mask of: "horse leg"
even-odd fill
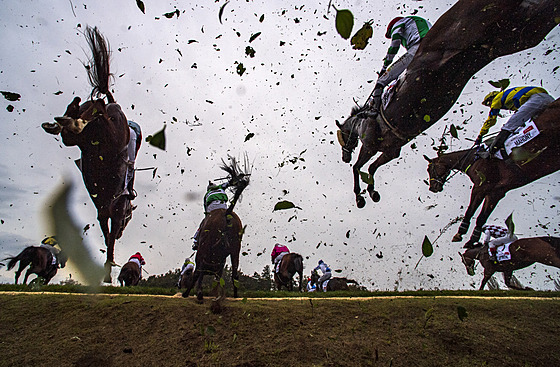
[[[484,198],[474,186],[473,191],[472,189],[469,205],[464,215],[464,217],[460,225],[457,233],[453,236],[452,242],[458,242],[462,241],[462,236],[467,233],[469,228],[471,219],[482,202]]]
[[[482,228],[487,221],[490,215],[499,201],[505,196],[505,193],[499,192],[497,193],[492,193],[487,195],[485,199],[480,213],[477,218],[475,227],[467,244],[473,244],[479,241],[482,232]]]
[[[112,264],[114,261],[114,241],[112,246],[110,245],[111,239],[110,240],[109,223],[108,225],[109,218],[98,215],[98,220],[105,240],[105,244],[107,249],[107,254],[106,261],[104,265],[105,272],[104,283],[110,283],[112,282],[111,278],[111,274]]]
[[[202,303],[203,301],[202,282],[204,275],[204,273],[200,271],[199,276],[196,282],[196,287],[197,299],[198,303]]]
[[[528,287],[519,287],[512,282],[513,269],[509,271],[505,271],[503,274],[505,283],[508,288],[516,290],[533,290],[532,288]]]
[[[494,270],[487,270],[486,267],[484,271],[484,275],[483,279],[479,288],[479,290],[483,290],[486,284],[495,272]]]
[[[362,145],[359,155],[355,163],[352,168],[353,172],[354,184],[354,193],[356,197],[356,203],[359,209],[365,207],[366,202],[361,194],[360,179],[360,170],[363,166],[366,163],[370,160],[373,155]]]
[[[238,298],[238,289],[237,285],[239,281],[238,267],[239,265],[239,252],[235,253],[235,250],[231,255],[231,263],[232,279],[234,294],[234,298]]]
[[[367,190],[371,198],[375,202],[380,202],[380,195],[374,188],[374,175],[378,168],[384,165],[394,159],[399,158],[401,149],[400,148],[384,152],[368,167],[368,172],[371,177],[371,183],[368,183]]]

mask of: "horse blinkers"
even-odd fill
[[[342,148],[343,147],[344,147],[346,143],[345,144],[343,137],[342,132],[339,128],[339,130],[337,130],[337,137],[338,141]]]

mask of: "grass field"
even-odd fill
[[[264,292],[225,300],[223,311],[217,314],[210,312],[211,299],[207,298],[204,304],[198,304],[193,297],[185,299],[178,296],[145,294],[133,295],[137,288],[127,289],[132,294],[49,293],[62,286],[43,287],[31,293],[22,291],[30,288],[0,285],[0,366],[316,366],[560,366],[559,336],[560,318],[560,294],[556,292],[465,291],[443,292],[426,292],[338,294],[339,298],[293,293]],[[104,292],[113,293],[124,288],[104,287]],[[290,296],[286,299],[268,298]]]

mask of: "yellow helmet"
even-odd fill
[[[483,101],[482,104],[486,106],[490,106],[491,105],[493,100],[500,92],[496,91],[492,91],[485,96]]]
[[[41,243],[53,246],[57,245],[58,243],[55,236],[50,236],[43,239]]]

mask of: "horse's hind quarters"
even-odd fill
[[[50,134],[57,135],[62,131],[62,127],[57,123],[52,123],[46,122],[40,125],[44,129],[44,131]]]

